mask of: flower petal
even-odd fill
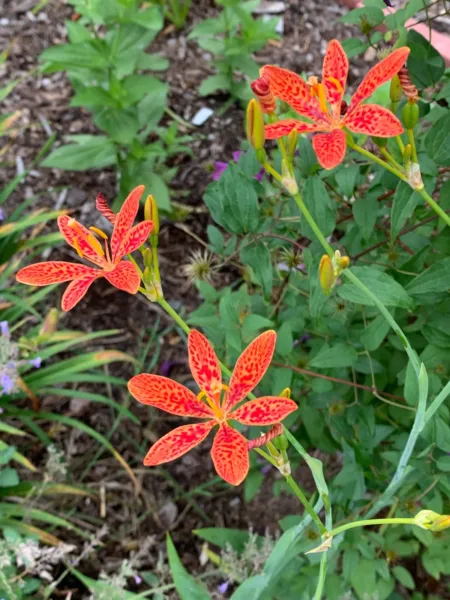
[[[325,87],[327,99],[329,103],[332,107],[336,116],[340,115],[341,102],[345,91],[349,66],[348,58],[342,46],[339,41],[334,39],[330,41],[324,58],[322,74],[322,80]]]
[[[173,430],[158,440],[151,448],[144,460],[144,466],[152,466],[171,461],[183,455],[201,443],[208,435],[212,427],[216,424],[213,420],[209,422],[192,424],[181,426]]]
[[[213,400],[217,392],[221,392],[222,381],[220,365],[218,359],[212,346],[205,336],[196,330],[190,330],[188,337],[188,342],[189,364],[193,376],[200,389],[206,392]]]
[[[258,336],[243,352],[240,356],[237,361],[230,380],[228,398],[223,409],[229,410],[249,393],[250,393],[263,377],[270,363],[274,352],[276,340],[276,334],[274,330],[269,330]]]
[[[63,311],[69,311],[82,299],[95,279],[103,276],[102,272],[91,268],[92,273],[86,274],[72,281],[66,289],[63,295],[61,305]]]
[[[130,229],[123,239],[117,252],[117,257],[122,257],[133,252],[138,248],[145,243],[148,238],[153,227],[153,222],[148,220],[140,223]]]
[[[111,271],[104,271],[103,274],[106,279],[114,286],[121,290],[125,291],[131,294],[137,294],[141,281],[140,276],[136,269],[135,265],[129,261],[122,261]]]
[[[292,130],[296,130],[298,133],[302,133],[319,131],[323,128],[317,124],[313,124],[294,119],[286,119],[265,126],[265,135],[266,139],[276,139],[288,135]]]
[[[38,286],[43,286],[72,280],[89,273],[97,275],[98,271],[86,265],[59,261],[50,261],[33,264],[20,269],[16,275],[16,279],[21,283]]]
[[[249,458],[248,441],[244,436],[224,422],[220,427],[215,437],[211,451],[211,454],[215,468],[220,477],[232,485],[238,486],[245,478],[249,469]]]
[[[141,185],[133,189],[124,202],[119,212],[116,216],[113,233],[111,240],[112,260],[115,261],[117,259],[119,250],[122,242],[125,236],[131,228],[138,212],[139,205],[139,201],[145,189],[145,185]]]
[[[375,104],[363,104],[358,106],[345,116],[345,125],[353,132],[366,134],[381,137],[390,137],[400,135],[403,131],[403,126],[397,117],[388,109]]]
[[[312,144],[317,156],[318,161],[323,168],[328,169],[332,169],[342,162],[345,156],[346,148],[346,137],[344,132],[340,129],[335,129],[331,133],[319,134],[313,137]]]
[[[90,231],[73,218],[67,215],[58,216],[58,226],[62,235],[70,246],[78,251],[79,249],[84,257],[99,266],[103,267],[105,263],[105,259],[97,254],[87,241],[88,238],[93,236],[92,232]],[[68,224],[70,223],[74,223],[77,231]]]
[[[405,63],[411,49],[403,47],[396,50],[380,62],[370,69],[358,87],[352,98],[351,103],[349,108],[349,112],[373,93],[375,89],[391,79],[401,68]]]
[[[175,415],[205,418],[211,418],[213,415],[212,410],[205,404],[198,400],[197,396],[190,390],[177,382],[166,377],[150,374],[141,374],[133,377],[128,383],[128,389],[135,399],[144,404],[152,406]]]
[[[292,400],[281,397],[266,396],[260,398],[254,399],[247,402],[233,412],[229,413],[228,417],[246,425],[270,425],[280,422],[298,408],[296,403]]]
[[[297,74],[289,70],[270,65],[266,65],[260,71],[261,76],[269,82],[271,92],[278,98],[290,105],[295,111],[304,116],[313,120],[323,120],[324,116],[320,109],[317,98],[311,95],[311,91],[309,85]]]

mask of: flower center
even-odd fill
[[[91,233],[87,234],[83,231],[75,219],[72,219],[68,224],[71,229],[75,232],[75,236],[73,242],[74,247],[80,257],[89,259],[90,258],[84,255],[80,243],[81,241],[88,245],[91,250],[101,259],[105,259],[108,264],[112,262],[108,243],[108,236],[101,230],[95,227],[89,227],[90,230],[102,238],[105,242],[103,248],[99,240]]]
[[[308,79],[308,83],[310,86],[310,91],[311,97],[315,97],[318,99],[320,108],[323,113],[328,113],[328,107],[326,97],[325,87],[323,83],[319,82],[318,78],[315,76],[310,76]]]
[[[208,405],[212,410],[214,414],[216,419],[220,422],[224,422],[226,419],[226,414],[223,407],[226,402],[227,397],[229,390],[228,386],[224,384],[220,385],[222,386],[217,386],[217,390],[213,392],[211,399],[207,392],[203,390],[198,394],[197,398],[201,401],[205,400]]]

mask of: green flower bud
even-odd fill
[[[406,129],[412,130],[417,124],[419,120],[419,108],[416,102],[412,102],[408,101],[405,105],[402,111],[402,121]]]

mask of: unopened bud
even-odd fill
[[[402,96],[403,90],[402,92],[402,87],[398,75],[394,75],[391,81],[390,88],[390,99],[392,103],[398,103],[400,100]]]
[[[159,216],[158,207],[155,199],[153,195],[149,195],[145,201],[144,210],[144,216],[145,220],[151,220],[153,223],[153,227],[151,235],[158,235],[159,231]]]
[[[319,280],[322,291],[326,295],[330,294],[336,282],[336,278],[334,272],[334,267],[332,261],[328,255],[324,255],[321,260],[319,266]]]
[[[371,136],[371,138],[373,142],[376,146],[380,148],[384,148],[387,144],[388,142],[388,138],[382,138],[374,136]]]
[[[276,101],[274,96],[270,89],[270,86],[267,80],[262,77],[260,77],[254,81],[250,84],[253,92],[258,99],[260,103],[262,111],[267,114],[270,114],[274,112],[276,108]]]
[[[450,515],[441,515],[433,511],[429,510],[421,510],[414,518],[415,524],[422,528],[435,532],[441,531],[450,527]]]
[[[143,250],[142,254],[145,268],[147,269],[151,269],[152,267],[153,261],[153,257],[152,250],[148,247]]]
[[[286,451],[289,446],[289,443],[284,433],[279,436],[275,438],[274,437],[273,443],[278,450],[282,451]]]
[[[336,263],[337,267],[341,270],[343,270],[349,267],[350,263],[350,258],[347,256],[340,256],[340,252],[338,257],[336,255],[338,251],[336,251],[335,258]]]
[[[290,399],[291,395],[291,391],[289,387],[287,387],[280,393],[279,397],[287,398]]]
[[[288,134],[287,139],[287,152],[289,156],[289,157],[293,157],[296,150],[298,139],[298,135],[299,135],[297,130],[294,129]]]
[[[45,318],[43,323],[39,331],[39,336],[47,336],[52,334],[56,331],[58,323],[59,317],[59,313],[56,308],[52,308],[48,313]]]
[[[412,152],[412,148],[411,144],[406,144],[403,151],[403,161],[405,165],[409,163],[411,159]]]
[[[265,139],[265,129],[264,118],[260,103],[257,100],[253,99],[248,104],[246,116],[246,132],[248,141],[255,150],[263,150]]]
[[[406,129],[412,130],[417,124],[419,120],[419,108],[416,102],[408,100],[404,107],[402,111],[402,121]]]

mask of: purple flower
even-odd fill
[[[13,380],[8,374],[4,373],[2,373],[0,380],[0,384],[5,394],[10,394],[15,388],[15,384]]]
[[[135,582],[137,585],[141,584],[143,580],[142,579],[138,574],[134,574],[134,578]]]
[[[232,154],[233,159],[236,163],[239,162],[241,154],[242,154],[240,150],[238,151],[234,151]]]
[[[229,163],[220,161],[216,161],[214,164],[214,170],[211,176],[214,181],[215,179],[215,181],[219,180],[223,173],[227,168]]]
[[[261,170],[253,177],[258,181],[261,182],[264,176],[265,172],[264,168],[259,169]]]
[[[176,361],[164,360],[160,367],[160,375],[167,377],[168,377],[172,368],[176,366],[181,365],[184,363],[180,361]]]
[[[265,464],[261,469],[261,473],[264,475],[268,474],[269,473],[271,469],[271,465],[269,464]]]
[[[9,329],[8,321],[4,320],[2,321],[0,321],[0,328],[1,334],[5,337],[9,337],[10,334]]]
[[[300,343],[304,343],[310,340],[312,336],[308,333],[305,333],[300,339]]]
[[[229,586],[229,584],[228,582],[224,582],[218,586],[218,590],[221,594],[225,594]]]
[[[4,214],[2,209],[0,207],[0,221],[3,221],[5,218]]]
[[[33,359],[28,360],[30,361],[28,362],[36,368],[40,368],[42,361],[41,357],[37,357]]]

